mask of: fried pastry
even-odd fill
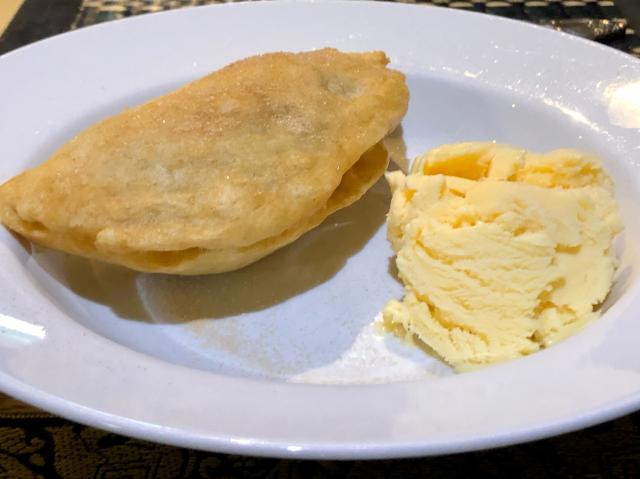
[[[388,60],[383,52],[343,53],[331,48],[301,53],[274,53],[246,58],[140,106],[133,107],[89,127],[59,149],[48,161],[15,177],[0,187],[0,218],[6,226],[38,244],[143,271],[182,274],[216,273],[240,268],[289,243],[324,220],[331,213],[356,201],[384,173],[388,156],[380,141],[397,126],[407,109],[408,91],[402,74],[386,67]]]

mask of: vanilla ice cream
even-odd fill
[[[395,252],[399,275],[406,287],[403,301],[391,300],[383,310],[385,327],[432,350],[459,371],[530,354],[571,334],[598,315],[597,307],[605,298],[610,288],[617,263],[612,248],[612,240],[622,227],[617,206],[613,197],[613,183],[594,156],[570,149],[557,150],[546,154],[535,154],[508,146],[489,143],[465,143],[442,146],[416,159],[409,175],[396,171],[387,175],[393,194],[388,220],[388,236]]]

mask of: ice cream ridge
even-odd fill
[[[405,286],[405,298],[388,302],[383,311],[383,327],[430,349],[460,372],[529,354],[568,336],[599,315],[598,308],[610,290],[617,264],[612,245],[613,239],[622,229],[613,183],[595,156],[571,149],[559,149],[546,154],[536,154],[510,146],[490,143],[462,143],[442,146],[415,159],[408,176],[399,171],[386,173],[393,193],[387,224],[389,239],[395,252],[399,276]]]

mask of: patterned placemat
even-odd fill
[[[268,459],[209,453],[167,446],[129,438],[79,425],[36,409],[0,394],[0,479],[38,478],[43,479],[97,479],[234,478],[311,479],[329,477],[359,479],[465,478],[471,476],[478,478],[580,478],[591,479],[640,478],[640,412],[586,430],[532,443],[489,451],[431,458],[376,461],[303,461]],[[62,31],[129,16],[188,6],[223,3],[218,0],[26,0],[10,33],[0,38],[0,51],[7,51],[40,38]],[[613,1],[477,1],[432,0],[418,3],[433,4],[483,12],[531,21],[562,18],[605,18],[617,21],[622,15]],[[640,56],[640,40],[629,28],[623,37],[613,42],[612,46]]]

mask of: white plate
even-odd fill
[[[620,272],[603,317],[569,340],[527,358],[469,374],[453,375],[442,364],[376,331],[370,325],[387,299],[400,296],[401,288],[387,270],[391,253],[384,236],[384,215],[390,198],[382,182],[362,200],[284,250],[245,270],[225,275],[192,278],[141,275],[48,251],[30,249],[2,228],[0,240],[0,387],[11,395],[65,417],[119,433],[182,446],[245,454],[334,458],[374,458],[448,453],[525,441],[579,428],[632,411],[640,405],[639,297],[640,241],[640,64],[627,55],[576,38],[500,18],[429,7],[365,2],[329,3],[242,4],[186,9],[114,22],[66,34],[23,48],[0,58],[0,181],[40,162],[76,132],[96,120],[161,93],[237,59],[263,51],[304,50],[330,45],[345,50],[385,49],[396,68],[406,72],[411,91],[410,109],[402,125],[410,157],[444,142],[493,139],[539,150],[568,146],[600,153],[616,181],[626,223]]]

